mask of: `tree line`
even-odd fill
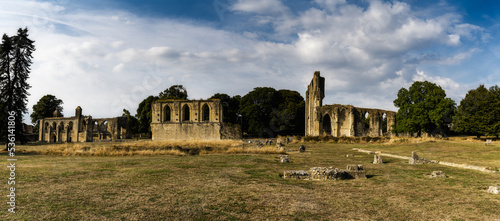
[[[207,99],[220,99],[223,107],[223,122],[233,124],[241,124],[243,132],[250,136],[273,137],[280,134],[304,134],[305,101],[298,91],[284,90],[278,90],[268,87],[257,87],[242,97],[240,95],[232,96],[222,93],[217,93]],[[155,96],[151,95],[142,101],[138,107],[135,116],[130,115],[130,111],[124,109],[124,116],[129,119],[129,127],[132,132],[150,134],[151,130],[150,125],[152,118],[151,104],[159,100],[178,99],[188,99],[187,90],[181,85],[174,85]]]
[[[487,89],[483,84],[469,91],[457,107],[456,103],[451,99],[446,97],[445,91],[439,86],[434,83],[426,81],[416,81],[407,89],[402,87],[398,92],[397,97],[394,101],[394,105],[399,108],[396,117],[396,124],[392,132],[421,136],[423,132],[432,135],[440,134],[445,136],[448,134],[456,134],[473,135],[478,137],[483,136],[494,136],[498,137],[500,133],[500,88],[496,85]]]
[[[396,117],[396,125],[392,128],[392,132],[402,135],[421,136],[425,133],[431,135],[439,134],[445,136],[452,134],[462,134],[480,136],[498,136],[500,132],[500,89],[497,85],[488,89],[483,85],[469,91],[458,107],[451,98],[446,97],[445,91],[439,86],[434,83],[426,81],[416,81],[407,89],[402,87],[398,92],[397,97],[394,101],[394,105],[399,108]],[[215,94],[208,99],[220,99],[223,107],[223,121],[227,123],[241,124],[243,132],[248,136],[263,137],[273,137],[277,135],[304,135],[305,101],[299,92],[290,90],[278,90],[268,87],[257,87],[242,97],[238,95],[232,96],[221,93]],[[131,115],[129,110],[124,109],[122,116],[127,117],[131,133],[151,134],[150,124],[152,119],[151,103],[161,100],[175,99],[188,100],[188,90],[181,85],[173,85],[155,96],[151,95],[138,104],[135,115]],[[39,119],[51,116],[56,109],[61,114],[63,101],[52,95],[46,95],[40,99],[38,103],[33,106],[32,121],[36,126]]]

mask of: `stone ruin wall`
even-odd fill
[[[75,116],[71,117],[59,117],[45,118],[40,120],[39,138],[38,140],[42,142],[87,142],[103,140],[113,140],[130,138],[130,134],[128,128],[128,123],[126,117],[105,118],[93,119],[92,116],[83,116],[81,107],[77,107],[75,111]],[[56,112],[53,116],[57,116]]]
[[[237,125],[231,125],[223,122],[223,111],[221,102],[217,99],[211,100],[166,100],[158,101],[152,104],[152,121],[151,125],[152,135],[152,140],[211,140],[234,139],[241,139],[241,128]]]
[[[323,105],[322,101],[324,97],[325,79],[320,76],[320,72],[315,72],[306,92],[306,121],[305,136],[319,136],[328,135],[336,137],[347,136],[347,137],[362,136],[388,136],[392,135],[391,130],[392,126],[396,124],[396,112],[377,109],[361,108],[350,105],[342,105],[338,104],[328,105]],[[385,117],[387,120],[387,124],[385,128],[383,126],[383,121]],[[364,122],[369,116],[369,121],[368,125]]]

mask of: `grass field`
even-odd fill
[[[279,154],[271,151],[253,152],[243,150],[232,152],[227,150],[231,148],[242,148],[229,145],[224,151],[200,151],[198,155],[184,154],[165,155],[142,152],[122,154],[79,154],[33,151],[59,147],[49,146],[20,146],[16,170],[16,214],[9,214],[5,202],[0,213],[0,220],[237,220],[464,220],[500,220],[500,196],[486,193],[488,186],[500,184],[500,173],[487,173],[432,164],[410,165],[404,160],[384,157],[384,164],[373,165],[373,155],[351,151],[354,148],[378,150],[388,153],[410,156],[412,151],[417,151],[420,156],[430,159],[500,168],[500,146],[495,143],[489,146],[478,142],[437,140],[437,141],[379,143],[367,144],[305,143],[306,153],[297,152],[300,143],[286,145],[292,163],[285,164],[277,162]],[[284,170],[307,170],[312,167],[336,167],[344,170],[347,164],[363,164],[369,179],[326,181],[287,180],[280,177]],[[2,189],[7,196],[9,170],[5,167],[0,173],[5,179]],[[432,179],[426,176],[436,170],[444,171],[448,178]],[[345,154],[355,154],[347,159]],[[110,145],[100,144],[91,148]],[[116,146],[115,151],[123,151]],[[7,159],[5,151],[2,156]]]

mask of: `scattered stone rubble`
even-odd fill
[[[433,171],[431,175],[428,177],[433,178],[445,178],[447,177],[443,171]]]
[[[439,163],[438,161],[430,160],[423,158],[419,157],[416,152],[412,152],[412,156],[409,161],[409,164],[418,164],[435,163]]]
[[[490,193],[495,194],[499,194],[500,192],[500,186],[489,186],[489,188],[487,192]]]
[[[283,163],[289,163],[290,161],[290,159],[288,155],[282,155],[278,156],[280,157],[280,162]]]
[[[347,165],[347,170],[342,170],[337,168],[329,167],[314,167],[307,171],[302,170],[294,171],[284,171],[283,178],[288,179],[294,179],[317,180],[336,180],[341,179],[339,180],[348,179],[366,179],[366,173],[362,165]]]

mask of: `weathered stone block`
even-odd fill
[[[375,156],[374,154],[374,159],[373,163],[376,164],[382,164],[383,162],[383,160],[381,156],[380,157],[380,152],[377,152]]]
[[[500,186],[489,186],[489,188],[487,192],[490,193],[495,194],[499,194],[500,192]]]
[[[282,155],[278,156],[280,157],[280,162],[283,163],[289,163],[290,161],[290,159],[288,155]]]
[[[366,174],[365,170],[364,170],[362,165],[347,165],[347,167],[346,172],[352,177],[350,178],[359,179],[364,179],[366,178]]]

